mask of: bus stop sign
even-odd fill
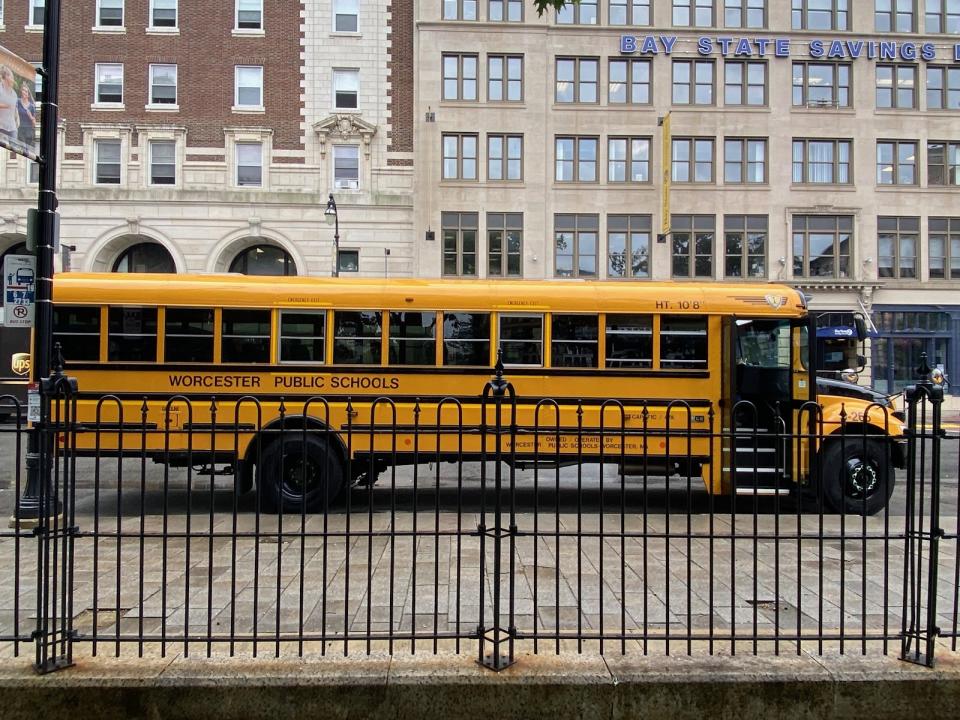
[[[34,321],[36,276],[36,265],[34,256],[22,255],[11,255],[4,258],[3,273],[3,325],[7,327],[32,327]]]

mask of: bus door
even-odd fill
[[[730,426],[733,431],[733,479],[739,494],[758,492],[769,495],[778,489],[787,492],[784,478],[790,475],[790,436],[794,421],[794,386],[793,367],[795,354],[791,321],[786,319],[748,318],[734,318],[730,325],[731,345],[731,407]]]

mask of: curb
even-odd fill
[[[890,657],[736,656],[689,657],[579,656],[521,656],[517,664],[496,675],[465,656],[372,656],[359,659],[305,657],[297,661],[265,659],[82,660],[76,667],[47,676],[36,676],[26,662],[0,666],[0,714],[6,720],[64,715],[74,720],[123,718],[153,720],[171,718],[275,720],[280,717],[421,719],[425,717],[523,719],[538,717],[595,719],[644,718],[734,718],[738,720],[781,718],[954,718],[960,701],[960,654],[942,653],[934,670],[918,667]]]

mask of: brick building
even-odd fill
[[[75,247],[69,264],[76,270],[234,271],[265,274],[331,274],[336,262],[343,273],[406,275],[412,273],[412,1],[308,0],[72,0],[62,2],[60,93],[60,161],[61,243]],[[36,205],[36,167],[13,155],[0,162],[0,254],[23,242],[27,208]],[[41,59],[43,0],[3,2],[0,43],[38,66]],[[323,216],[329,192],[335,195],[340,222],[340,256],[334,257],[333,234]],[[404,71],[405,88],[394,86],[397,70]],[[391,31],[400,17],[405,22],[401,34]]]

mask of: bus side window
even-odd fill
[[[389,364],[394,365],[435,365],[435,336],[436,314],[432,312],[390,312],[389,351]]]
[[[100,361],[100,351],[101,311],[99,307],[56,306],[53,312],[53,341],[60,344],[64,359],[68,361]]]
[[[662,369],[707,369],[707,319],[703,317],[665,317],[661,318],[660,337],[660,364]]]
[[[598,364],[599,317],[594,315],[563,315],[553,314],[552,318],[551,367],[570,367],[597,368]]]
[[[108,361],[157,362],[157,307],[110,307],[108,315]]]
[[[222,313],[221,361],[225,363],[268,363],[270,359],[270,310],[229,310],[225,309]]]
[[[334,346],[333,363],[338,364],[380,365],[381,361],[381,346],[382,328],[381,313],[377,311],[334,311]]]
[[[197,362],[208,363],[213,361],[214,339],[214,310],[198,308],[167,308],[165,315],[165,331],[164,362]]]
[[[543,315],[523,315],[501,314],[499,318],[500,322],[499,345],[503,354],[503,361],[504,365],[535,366],[543,366]]]
[[[443,364],[447,366],[471,366],[488,367],[490,363],[490,315],[486,313],[445,313],[443,317],[444,321]]]
[[[623,314],[607,314],[606,319],[606,368],[652,368],[652,317],[645,315]]]
[[[279,359],[281,363],[300,363],[323,364],[325,360],[325,323],[326,315],[324,311],[282,311],[280,321],[280,334]]]

